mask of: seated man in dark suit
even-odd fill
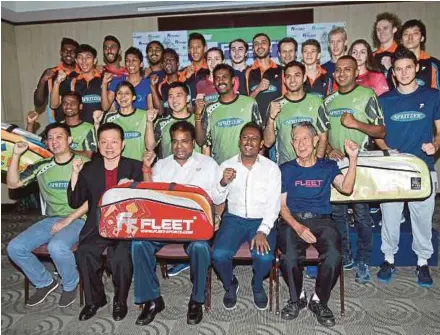
[[[132,279],[132,266],[130,254],[130,241],[124,241],[105,239],[99,235],[96,211],[100,198],[105,191],[123,181],[129,180],[142,181],[142,162],[121,156],[124,146],[124,131],[119,125],[112,123],[107,123],[99,127],[97,135],[100,156],[84,164],[82,160],[74,160],[72,175],[68,188],[68,197],[69,205],[73,208],[77,208],[86,201],[88,201],[88,213],[86,222],[80,234],[79,247],[76,256],[77,262],[83,281],[86,305],[80,313],[79,318],[82,321],[89,319],[95,315],[98,309],[107,303],[101,276],[102,272],[101,254],[107,247],[107,257],[112,275],[115,292],[113,303],[113,318],[117,321],[121,320],[127,315],[127,298]]]

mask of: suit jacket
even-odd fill
[[[80,242],[90,235],[99,235],[99,222],[97,222],[97,208],[99,201],[105,190],[105,174],[104,161],[102,157],[97,157],[86,163],[80,173],[74,190],[72,191],[70,181],[68,187],[68,202],[70,207],[74,208],[78,208],[86,201],[88,201],[88,210],[86,222],[81,231],[79,239]],[[118,167],[118,171],[117,175],[118,181],[124,178],[131,179],[135,181],[143,181],[142,162],[129,158],[121,157]]]

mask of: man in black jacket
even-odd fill
[[[120,156],[124,147],[124,132],[120,126],[112,123],[108,123],[101,126],[97,133],[100,156],[85,164],[80,160],[74,160],[72,175],[68,188],[68,197],[69,205],[73,208],[77,208],[88,200],[88,212],[86,222],[80,234],[79,247],[76,256],[78,267],[82,276],[86,303],[79,316],[79,320],[84,321],[94,316],[99,308],[104,306],[107,302],[101,276],[102,272],[101,254],[107,247],[107,257],[111,272],[115,289],[113,304],[113,318],[117,321],[121,320],[127,315],[127,298],[132,279],[132,264],[129,252],[130,248],[130,241],[111,240],[102,238],[99,234],[96,211],[99,200],[105,191],[123,181],[131,180],[142,181],[142,162]]]

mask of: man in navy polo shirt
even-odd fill
[[[434,169],[434,156],[440,147],[440,91],[426,86],[419,86],[416,76],[419,69],[419,65],[415,54],[411,51],[402,46],[395,51],[392,67],[392,71],[398,83],[397,88],[380,96],[379,101],[383,110],[387,131],[384,140],[375,140],[382,150],[395,149],[402,153],[414,154],[425,162],[430,170],[433,188],[431,195],[424,201],[408,201],[412,227],[413,241],[412,248],[418,258],[416,270],[419,286],[428,287],[433,283],[427,263],[433,252],[432,237],[432,221],[435,205],[435,198],[437,186],[437,175]],[[377,275],[379,280],[383,282],[389,282],[395,271],[394,256],[397,252],[400,235],[400,217],[404,207],[404,202],[389,202],[381,204],[382,216],[382,244],[381,249],[385,256],[385,260]]]
[[[294,319],[298,316],[299,310],[307,306],[307,298],[303,288],[303,273],[300,261],[304,260],[307,247],[311,244],[318,250],[320,260],[315,289],[308,306],[322,325],[328,327],[335,325],[335,319],[332,312],[327,305],[331,292],[339,277],[342,262],[341,245],[341,238],[337,228],[330,215],[333,209],[330,204],[331,184],[342,194],[350,194],[353,190],[356,174],[357,157],[359,149],[358,144],[346,138],[344,145],[345,150],[349,158],[349,166],[346,174],[342,175],[335,160],[317,158],[315,149],[319,140],[316,130],[310,122],[299,122],[292,127],[292,142],[297,158],[281,165],[282,188],[281,193],[281,219],[278,231],[279,247],[281,251],[281,266],[282,272],[287,278],[289,288],[290,298],[286,306],[281,310],[281,318],[288,320]]]

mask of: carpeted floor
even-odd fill
[[[10,262],[5,253],[5,248],[10,239],[37,220],[38,215],[10,213],[2,213],[1,297],[2,334],[37,334],[41,335],[70,334],[158,334],[210,334],[229,334],[233,335],[260,334],[274,335],[281,334],[394,334],[421,335],[440,334],[440,267],[430,268],[435,284],[430,290],[417,286],[414,268],[398,268],[399,272],[391,284],[385,285],[379,284],[376,279],[377,268],[371,268],[372,282],[364,286],[354,282],[354,271],[345,271],[346,316],[340,318],[339,284],[335,286],[329,306],[337,317],[336,327],[328,329],[320,326],[309,311],[303,310],[297,319],[289,322],[281,320],[280,316],[268,311],[259,311],[254,308],[250,283],[252,273],[250,266],[237,266],[235,271],[240,283],[239,299],[236,310],[226,311],[222,305],[223,290],[220,282],[213,275],[213,292],[212,311],[205,314],[202,324],[195,326],[187,326],[186,321],[187,305],[191,289],[188,271],[167,280],[161,280],[162,290],[166,305],[165,311],[158,315],[153,323],[145,327],[137,327],[134,323],[140,311],[133,303],[132,292],[129,298],[129,313],[125,319],[119,322],[112,321],[111,313],[112,309],[110,304],[100,310],[95,317],[85,322],[78,322],[78,315],[80,310],[79,297],[73,305],[63,309],[56,306],[62,289],[60,288],[50,295],[44,303],[34,307],[25,307],[24,302],[23,276]],[[108,302],[112,300],[113,290],[111,278],[104,276]],[[281,308],[285,304],[287,297],[287,287],[281,280]],[[435,226],[440,227],[440,206],[436,206]],[[306,279],[305,285],[309,294],[313,291],[314,281]]]

